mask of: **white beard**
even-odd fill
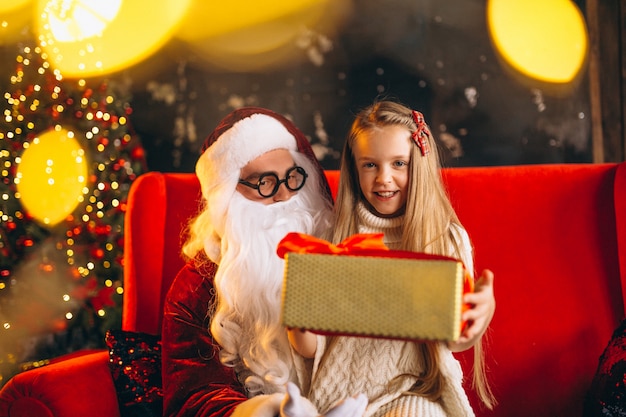
[[[315,224],[325,228],[327,224],[319,218],[327,219],[329,212],[319,196],[313,199],[306,197],[302,190],[287,201],[264,205],[249,200],[235,191],[228,210],[229,219],[237,219],[226,223],[224,235],[221,240],[222,259],[215,277],[216,298],[217,304],[210,328],[214,338],[221,346],[220,359],[225,365],[234,367],[241,381],[251,395],[284,391],[284,385],[291,379],[292,360],[286,332],[280,321],[281,294],[284,271],[284,262],[276,253],[277,244],[288,232],[299,232],[316,235]]]

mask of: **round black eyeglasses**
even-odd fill
[[[284,183],[287,189],[291,191],[299,191],[304,185],[308,176],[303,167],[295,166],[288,170],[284,179],[279,179],[276,174],[270,172],[261,174],[257,182],[255,183],[251,183],[242,179],[239,179],[238,183],[257,190],[260,196],[264,198],[269,198],[275,195],[278,191],[281,184]]]

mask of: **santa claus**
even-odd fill
[[[329,227],[332,200],[325,176],[305,136],[285,117],[263,108],[241,108],[225,117],[206,140],[195,170],[202,189],[202,201],[199,213],[190,224],[183,251],[189,262],[179,273],[167,296],[162,336],[163,352],[164,416],[194,416],[311,417],[317,415],[316,409],[299,393],[306,394],[310,381],[311,363],[293,351],[288,342],[286,328],[280,323],[280,306],[284,261],[276,255],[277,244],[289,231],[318,235]],[[326,415],[360,417],[367,405],[364,395],[346,399]]]

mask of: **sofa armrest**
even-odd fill
[[[95,417],[120,417],[116,391],[109,367],[109,352],[104,350],[70,358],[52,363],[43,367],[30,370],[16,375],[0,390],[0,417],[82,417],[86,416]]]

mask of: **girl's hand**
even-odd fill
[[[450,342],[448,345],[452,351],[457,352],[465,350],[473,346],[482,337],[489,325],[494,315],[496,306],[493,287],[494,279],[494,275],[492,271],[485,269],[482,273],[480,277],[476,283],[474,293],[469,293],[464,295],[463,302],[471,306],[471,308],[465,311],[462,316],[462,320],[468,322],[459,339],[455,342]]]

